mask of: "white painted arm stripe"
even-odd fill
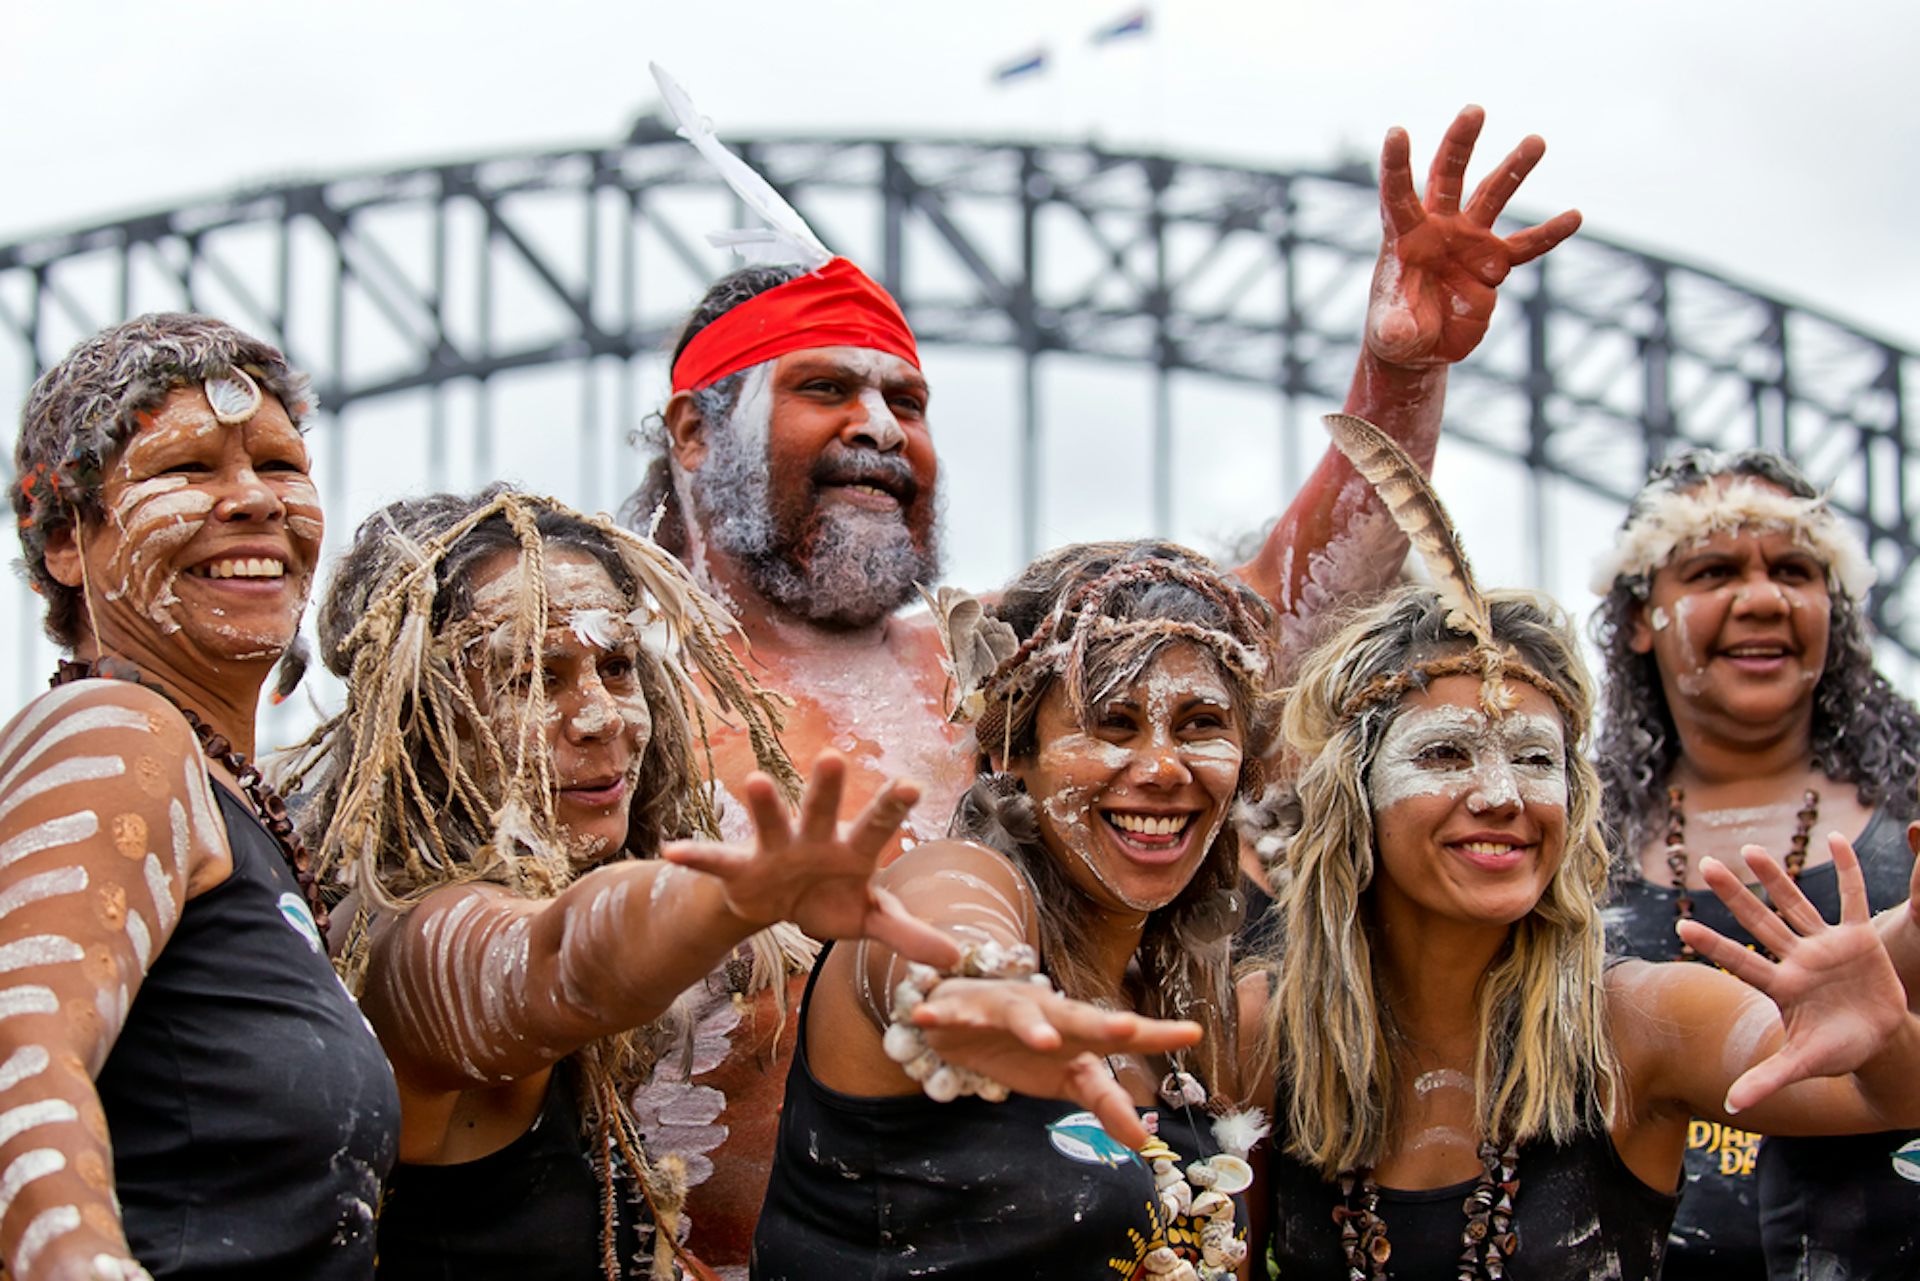
[[[40,1100],[18,1106],[0,1114],[0,1147],[26,1131],[45,1125],[72,1122],[79,1120],[78,1111],[70,1102],[55,1098]]]
[[[50,1054],[43,1046],[27,1045],[16,1050],[0,1067],[0,1094],[11,1089],[22,1081],[37,1075],[44,1071],[50,1063]],[[0,1218],[4,1218],[4,1211],[0,1211]]]
[[[125,759],[119,755],[71,757],[56,763],[18,785],[0,800],[0,820],[4,820],[14,809],[37,796],[77,782],[96,781],[121,775],[126,770]]]
[[[86,868],[73,865],[23,878],[0,893],[0,921],[20,908],[48,899],[84,891],[90,885]]]
[[[21,832],[0,844],[0,870],[28,857],[46,850],[76,843],[99,833],[98,815],[89,810],[46,821]]]
[[[42,934],[31,936],[0,946],[0,973],[38,966],[71,963],[84,959],[85,952],[78,944],[61,935]]]
[[[73,1205],[49,1208],[36,1216],[21,1235],[15,1253],[13,1271],[25,1281],[30,1278],[33,1264],[42,1250],[52,1241],[77,1229],[81,1221],[79,1212]]]
[[[26,984],[0,989],[0,1020],[20,1015],[35,1014],[50,1014],[58,1012],[59,1004],[51,989],[43,985]]]
[[[106,705],[83,709],[48,730],[21,755],[0,779],[0,794],[6,794],[29,765],[53,747],[69,739],[106,730],[134,730],[151,737],[152,727],[143,714],[118,706]]]
[[[57,1149],[41,1148],[31,1150],[14,1159],[0,1176],[0,1219],[3,1219],[21,1189],[30,1182],[65,1169],[67,1163],[63,1154]]]

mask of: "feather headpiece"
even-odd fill
[[[1506,647],[1496,642],[1491,614],[1478,586],[1457,531],[1437,493],[1414,460],[1380,428],[1357,416],[1341,413],[1322,417],[1337,447],[1372,486],[1426,568],[1446,613],[1446,627],[1472,640],[1482,682],[1481,703],[1489,715],[1499,715],[1511,709],[1515,701],[1503,678],[1514,661]]]
[[[763,227],[714,231],[706,237],[716,247],[732,249],[750,264],[797,264],[810,271],[822,267],[834,257],[796,209],[755,170],[720,141],[709,119],[700,113],[682,86],[657,63],[648,63],[650,71],[677,126],[677,134],[689,142],[705,157],[745,206],[763,222]]]

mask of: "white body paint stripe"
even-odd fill
[[[21,1189],[30,1182],[65,1169],[67,1160],[60,1151],[50,1148],[32,1149],[14,1159],[0,1177],[0,1220],[4,1218]]]
[[[196,834],[203,848],[210,854],[218,854],[225,850],[224,826],[216,816],[217,805],[211,793],[212,784],[205,767],[196,767],[196,762],[188,757],[185,770],[186,794],[191,805]]]
[[[24,878],[0,893],[0,920],[20,908],[50,898],[81,892],[88,887],[89,881],[86,869],[79,866],[68,866],[54,871],[38,874]]]
[[[17,748],[70,702],[83,695],[94,691],[94,687],[83,683],[71,683],[52,690],[36,699],[23,713],[14,728],[0,744],[0,761],[7,759]]]
[[[98,815],[91,811],[83,811],[44,822],[22,832],[0,844],[0,870],[28,857],[46,850],[76,843],[99,833]]]
[[[26,937],[0,947],[0,973],[38,966],[69,963],[84,960],[85,952],[78,944],[63,936],[46,934]]]
[[[72,757],[56,763],[21,783],[0,801],[0,821],[19,806],[40,795],[79,782],[95,781],[122,775],[126,768],[123,756]]]
[[[173,897],[173,889],[171,881],[162,867],[157,856],[149,853],[146,857],[143,867],[146,882],[153,900],[156,916],[156,925],[162,933],[170,932],[177,916],[177,906]]]
[[[77,1229],[81,1221],[79,1211],[71,1205],[51,1208],[42,1212],[32,1220],[19,1238],[14,1259],[14,1271],[23,1278],[30,1277],[33,1264],[42,1250],[52,1241]]]
[[[59,1008],[58,1001],[50,989],[42,985],[21,985],[0,990],[0,1020],[26,1014],[55,1014]]]
[[[0,1093],[4,1093],[22,1081],[42,1073],[50,1063],[50,1054],[43,1046],[29,1045],[16,1050],[0,1067]],[[0,1210],[0,1218],[4,1218],[4,1212]]]
[[[20,1134],[43,1125],[73,1122],[79,1119],[78,1110],[70,1103],[61,1099],[44,1099],[18,1106],[0,1115],[0,1147]]]
[[[85,734],[114,729],[131,730],[151,735],[151,726],[144,715],[119,706],[108,705],[83,709],[46,731],[0,778],[0,795],[8,792],[18,778],[30,765],[51,748],[69,739]]]
[[[133,947],[143,974],[150,965],[152,951],[151,936],[144,919],[136,910],[129,908],[125,922],[125,931]]]

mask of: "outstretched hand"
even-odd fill
[[[1022,1094],[1072,1100],[1096,1115],[1111,1136],[1130,1147],[1139,1148],[1149,1137],[1134,1102],[1109,1069],[1104,1056],[1111,1054],[1160,1054],[1184,1048],[1198,1042],[1203,1030],[1193,1022],[1149,1019],[1133,1013],[1107,1010],[1022,979],[952,979],[942,982],[911,1012],[910,1021],[925,1032],[929,1046],[945,1061],[979,1072]]]
[[[1875,1055],[1906,1018],[1906,994],[1871,920],[1863,875],[1852,845],[1836,832],[1828,836],[1843,907],[1839,925],[1828,925],[1777,861],[1756,845],[1743,846],[1741,855],[1770,898],[1771,905],[1762,902],[1721,861],[1703,859],[1702,877],[1752,937],[1779,959],[1769,960],[1693,920],[1680,923],[1680,935],[1702,956],[1768,996],[1779,1009],[1787,1036],[1776,1052],[1743,1073],[1730,1088],[1725,1102],[1729,1114],[1743,1109],[1802,1079],[1851,1073]]]
[[[1366,330],[1367,349],[1385,363],[1409,366],[1443,365],[1464,359],[1484,337],[1493,312],[1497,287],[1512,268],[1544,254],[1579,228],[1581,215],[1571,210],[1506,238],[1493,233],[1493,225],[1523,181],[1545,153],[1545,143],[1530,134],[1485,178],[1462,206],[1465,172],[1484,121],[1483,109],[1469,105],[1455,118],[1433,159],[1423,200],[1413,186],[1408,133],[1397,127],[1388,132],[1381,155],[1380,193],[1385,237],[1373,281]]]
[[[757,832],[752,849],[712,842],[681,841],[664,844],[661,855],[667,861],[712,875],[721,882],[729,909],[742,919],[763,926],[789,919],[814,938],[873,938],[908,959],[948,970],[960,962],[960,948],[950,937],[912,916],[890,892],[872,883],[880,855],[920,795],[915,785],[891,779],[844,829],[838,822],[846,775],[845,760],[828,751],[816,759],[800,805],[797,824],[791,820],[770,777],[756,771],[745,781],[744,800]]]

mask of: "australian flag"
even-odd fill
[[[996,82],[1004,83],[1039,73],[1046,68],[1048,60],[1047,51],[1043,48],[1035,48],[1024,55],[1002,65],[993,72],[992,79]]]
[[[1145,5],[1118,17],[1093,31],[1092,42],[1096,45],[1127,37],[1147,34],[1149,22],[1149,9]]]

